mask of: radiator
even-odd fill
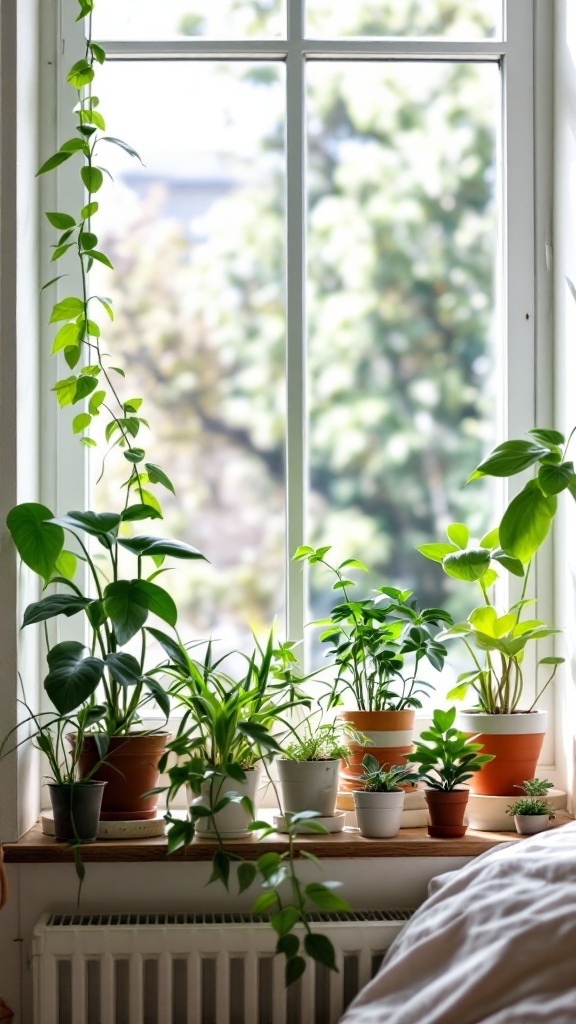
[[[34,929],[33,948],[34,1024],[334,1024],[355,994],[376,972],[389,945],[412,914],[410,910],[312,915],[313,927],[329,936],[335,946],[339,974],[309,962],[305,975],[287,990],[284,984],[284,956],[274,957],[275,936],[269,924],[248,914],[172,914],[44,915]]]

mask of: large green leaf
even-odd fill
[[[146,627],[147,632],[155,638],[164,650],[172,663],[187,672],[189,671],[189,664],[186,655],[181,649],[177,642],[168,635],[157,629],[150,627]]]
[[[471,548],[464,551],[447,555],[443,560],[443,568],[448,575],[458,580],[473,582],[479,580],[489,568],[491,555],[490,550],[483,548]]]
[[[71,511],[62,517],[54,518],[50,522],[69,530],[80,530],[92,536],[99,537],[115,533],[121,520],[121,515],[116,513],[97,513],[89,511]]]
[[[46,582],[50,579],[64,544],[64,533],[60,527],[51,522],[53,514],[46,506],[35,503],[24,503],[14,507],[8,514],[6,523],[19,554],[23,561]]]
[[[557,499],[553,496],[544,495],[537,482],[533,480],[511,501],[503,516],[499,529],[500,541],[503,550],[518,559],[524,564],[530,561],[547,536],[556,511]]]
[[[566,462],[559,465],[545,464],[541,465],[538,474],[538,480],[540,487],[545,495],[554,495],[561,492],[576,482],[576,478],[573,462]]]
[[[123,645],[136,635],[145,622],[148,616],[148,602],[139,586],[140,581],[136,580],[130,581],[121,580],[108,585],[104,592],[104,607],[106,614],[111,620],[119,643]]]
[[[133,538],[119,538],[118,543],[131,552],[138,555],[157,555],[170,556],[183,559],[207,559],[197,549],[183,542],[141,535]]]
[[[125,652],[114,652],[107,655],[105,659],[106,666],[110,671],[114,679],[123,686],[127,687],[135,685],[141,680],[142,674],[139,661],[132,655]]]
[[[442,562],[445,557],[450,554],[458,551],[457,545],[445,543],[429,543],[417,547],[417,549],[421,554],[430,559],[437,562]]]
[[[91,599],[82,597],[75,594],[52,594],[37,602],[31,604],[26,608],[23,619],[23,626],[47,620],[61,614],[69,617],[83,610],[91,603]]]
[[[470,536],[469,529],[464,524],[456,523],[447,527],[446,533],[450,541],[460,549],[465,549],[468,543]]]
[[[165,590],[156,584],[146,580],[132,581],[138,584],[138,588],[147,604],[149,611],[156,615],[173,627],[176,625],[178,613],[176,605],[170,594]]]
[[[550,454],[551,448],[540,445],[534,441],[524,440],[511,440],[503,443],[495,448],[485,461],[482,461],[467,482],[474,480],[484,475],[489,475],[499,477],[508,477],[516,474],[528,468],[542,458]]]
[[[92,657],[84,657],[85,645],[75,641],[65,641],[58,644],[49,651],[47,657],[49,672],[44,681],[46,693],[60,714],[69,714],[91,697],[102,677],[105,665],[100,659]]]

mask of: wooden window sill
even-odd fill
[[[326,836],[300,836],[295,844],[297,849],[310,849],[317,857],[347,859],[391,857],[472,857],[477,856],[505,842],[520,842],[524,839],[513,832],[479,832],[470,829],[462,839],[443,840],[430,838],[425,828],[402,829],[398,836],[391,839],[365,839],[354,829],[345,829],[342,833]],[[212,841],[196,839],[187,850],[168,857],[166,838],[153,838],[136,840],[104,840],[84,845],[82,849],[83,860],[87,863],[159,863],[206,862],[211,860],[215,847]],[[38,823],[17,842],[4,844],[4,861],[9,864],[46,864],[67,863],[72,860],[72,853],[67,845],[43,834]],[[286,839],[279,835],[272,835],[262,840],[248,839],[228,841],[226,846],[246,859],[254,860],[264,851],[281,852],[286,848]],[[558,827],[571,820],[571,816],[561,810],[549,827]]]

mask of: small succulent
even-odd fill
[[[364,771],[358,778],[366,791],[375,792],[390,792],[400,789],[403,783],[416,783],[419,777],[409,765],[394,765],[380,764],[372,754],[365,754],[362,763]]]
[[[546,815],[551,819],[555,818],[554,810],[547,800],[535,797],[524,797],[517,800],[507,808],[507,813],[511,815],[534,816]]]
[[[545,797],[547,794],[549,789],[553,788],[553,783],[548,780],[542,780],[535,778],[533,779],[524,781],[521,787],[514,787],[517,788],[523,788],[524,792],[527,797]]]

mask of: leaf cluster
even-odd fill
[[[480,753],[484,746],[469,739],[463,732],[453,727],[457,710],[453,707],[447,711],[438,709],[434,711],[432,726],[421,733],[421,739],[415,743],[413,752],[406,755],[406,760],[418,766],[420,775],[430,788],[437,790],[450,791],[465,783],[486,763],[493,760],[493,755]]]
[[[518,799],[511,804],[507,809],[507,813],[511,815],[521,815],[532,816],[547,815],[550,819],[554,819],[555,815],[553,807],[547,800],[536,797],[527,796]]]
[[[347,762],[352,754],[347,741],[361,742],[364,738],[348,723],[335,718],[328,722],[317,721],[317,715],[307,717],[293,725],[292,731],[295,738],[283,747],[282,756],[297,762],[324,760],[342,760]]]
[[[385,586],[378,589],[373,597],[353,601],[349,593],[356,583],[348,578],[350,569],[367,571],[366,565],[355,559],[347,559],[338,565],[332,565],[325,558],[331,547],[326,546],[316,549],[303,545],[295,551],[294,559],[312,564],[321,563],[337,577],[332,588],[344,598],[332,608],[328,619],[315,623],[324,628],[319,639],[330,647],[327,656],[332,659],[336,673],[329,700],[331,706],[341,703],[343,696],[351,694],[360,710],[398,710],[421,707],[420,695],[432,688],[431,684],[417,678],[420,661],[427,660],[438,672],[442,669],[447,652],[436,636],[441,623],[449,626],[452,622],[451,616],[444,609],[433,608],[420,610],[411,591]]]
[[[379,764],[378,760],[371,754],[366,754],[362,761],[364,770],[357,780],[363,785],[364,790],[372,792],[391,792],[400,790],[404,784],[409,783],[413,785],[418,781],[419,776],[410,765],[401,765]]]

